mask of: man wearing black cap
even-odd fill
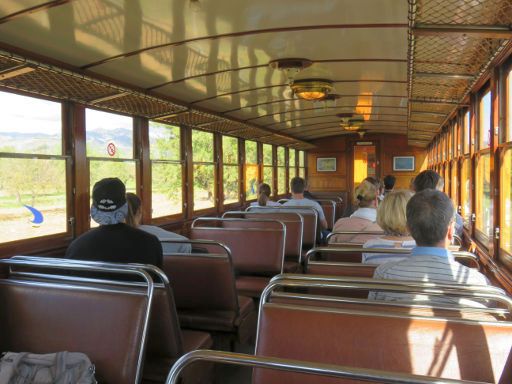
[[[117,178],[106,178],[97,182],[94,186],[92,196],[91,216],[100,226],[83,234],[72,242],[66,251],[66,257],[72,259],[113,262],[152,264],[158,266],[162,266],[162,247],[157,237],[141,230],[129,226],[124,223],[128,210],[126,199],[126,189],[122,181]]]

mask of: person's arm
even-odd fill
[[[328,224],[325,218],[321,219],[320,220],[320,224],[322,228],[323,229],[327,229],[328,225]]]

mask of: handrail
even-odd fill
[[[412,252],[412,248],[365,248],[353,246],[341,246],[337,247],[318,247],[310,249],[306,254],[304,258],[306,267],[310,264],[321,265],[323,261],[310,261],[312,256],[320,252],[339,253],[339,254],[352,253],[394,254],[402,254],[407,255]],[[466,259],[476,262],[478,268],[476,269],[480,270],[480,266],[478,258],[475,254],[465,251],[452,251],[453,258]]]
[[[14,259],[0,259],[0,264],[4,264],[10,267],[14,266],[37,267],[46,268],[50,267],[55,269],[100,272],[138,275],[146,281],[147,285],[147,303],[141,337],[141,341],[137,361],[135,383],[140,383],[142,379],[142,369],[144,361],[146,343],[152,304],[154,289],[154,284],[151,275],[145,270],[137,267],[127,268],[121,265],[110,266],[108,263],[100,263],[92,265],[87,263],[68,262],[64,262],[53,264],[37,260],[19,259]]]
[[[205,361],[225,364],[246,366],[256,368],[262,368],[306,374],[340,378],[353,379],[390,384],[484,384],[480,382],[435,378],[431,377],[378,370],[357,368],[320,363],[308,362],[282,358],[258,356],[229,352],[206,350],[196,350],[188,353],[181,357],[172,367],[166,379],[166,384],[177,384],[180,376],[184,369],[191,364],[200,361]]]
[[[203,240],[181,239],[170,239],[168,240],[162,240],[161,243],[172,243],[185,244],[210,245],[219,246],[219,247],[224,249],[229,256],[231,257],[232,254],[230,248],[226,245],[220,242],[219,242],[212,240]],[[190,255],[195,255],[192,253],[185,253],[183,254]],[[174,254],[179,254],[177,253],[171,253]]]
[[[335,231],[337,232],[332,232],[327,235],[326,239],[328,242],[330,238],[336,235],[384,235],[386,234],[382,231]],[[332,243],[335,244],[337,243]]]

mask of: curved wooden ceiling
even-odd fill
[[[55,0],[1,0],[0,5],[0,47],[7,51],[23,52],[40,60],[61,63],[73,71],[127,86],[158,99],[171,100],[175,104],[166,115],[163,107],[142,115],[152,117],[164,116],[168,121],[250,137],[252,128],[261,128],[261,137],[277,138],[280,133],[289,138],[287,146],[320,137],[343,134],[337,113],[353,113],[364,117],[366,131],[408,134],[411,144],[425,146],[439,130],[452,110],[460,105],[471,86],[490,62],[511,41],[512,3],[508,0],[482,0],[478,2],[459,0],[288,0],[277,2],[273,0]],[[268,63],[274,59],[301,57],[311,60],[313,64],[299,73],[295,79],[326,78],[334,82],[336,98],[335,102],[306,102],[293,97],[284,73],[269,67]],[[125,91],[121,90],[96,99],[94,103],[116,110],[113,99],[126,97]],[[0,85],[16,88],[16,82],[3,83],[0,77]]]

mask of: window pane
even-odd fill
[[[256,199],[257,195],[258,177],[258,165],[256,164],[253,165],[247,164],[245,166],[245,176],[246,200]]]
[[[12,93],[0,92],[0,113],[2,117],[0,124],[0,152],[21,153],[39,154],[62,155],[62,140],[61,107],[60,103],[29,97],[17,95]]]
[[[289,149],[289,165],[291,168],[295,167],[296,163],[295,161],[296,157],[296,151],[293,149]]]
[[[476,194],[476,228],[482,232],[485,236],[491,236],[492,220],[492,210],[490,184],[490,154],[483,154],[478,160],[476,168],[476,188],[475,192]]]
[[[470,226],[471,216],[471,202],[470,193],[471,189],[470,180],[470,175],[471,171],[470,164],[470,159],[466,158],[463,162],[462,169],[462,173],[461,177],[462,179],[461,192],[462,212],[461,214],[464,219],[465,226]]]
[[[445,194],[450,195],[450,184],[449,169],[449,165],[448,163],[442,168],[444,168],[443,172],[444,172],[442,176],[444,180],[444,186],[443,190]]]
[[[272,146],[268,144],[263,144],[263,164],[266,165],[272,165],[273,163],[273,159]]]
[[[491,93],[487,92],[482,98],[480,102],[479,111],[479,117],[480,115],[479,124],[479,149],[488,148],[490,143],[491,114]]]
[[[258,162],[257,149],[257,143],[253,141],[246,141],[245,144],[245,160],[246,164],[257,164]]]
[[[457,164],[456,162],[452,162],[451,169],[451,184],[450,182],[451,188],[451,197],[454,204],[455,209],[458,211],[458,206],[459,206],[457,189],[458,185],[458,173]]]
[[[298,176],[302,178],[305,178],[305,168],[300,167],[299,170],[299,174]]]
[[[213,133],[192,130],[192,142],[193,162],[213,162],[214,157],[213,148]]]
[[[278,184],[277,182],[278,190],[278,194],[281,195],[286,193],[286,168],[284,167],[278,167]]]
[[[470,127],[471,122],[470,117],[470,113],[471,112],[467,111],[464,116],[464,152],[465,154],[469,153],[470,149],[470,131],[471,125]]]
[[[65,232],[67,231],[66,196],[65,160],[28,159],[0,158],[0,243]]]
[[[194,202],[193,204],[194,210],[199,210],[207,208],[215,207],[214,194],[214,182],[215,178],[214,171],[214,165],[194,164]]]
[[[223,178],[224,200],[224,204],[234,203],[239,201],[239,186],[238,179],[239,181],[238,172],[238,166],[223,166]]]
[[[299,167],[304,167],[305,165],[305,155],[304,151],[299,151]],[[301,177],[303,177],[302,175]]]
[[[269,185],[271,188],[272,190],[273,184],[273,168],[268,166],[267,166],[263,168],[263,182]]]
[[[151,159],[160,160],[173,160],[178,161],[181,159],[180,152],[180,129],[179,127],[162,124],[154,122],[149,122],[150,157]]]
[[[506,89],[506,100],[507,106],[506,110],[507,118],[507,136],[506,140],[508,141],[512,141],[512,69],[508,74],[507,78]]]
[[[508,148],[504,155],[500,170],[501,188],[501,195],[500,210],[501,214],[500,231],[500,248],[512,254],[512,179],[512,149]]]
[[[285,166],[285,148],[283,147],[278,147],[277,150],[277,165],[280,166]]]
[[[223,155],[223,162],[226,164],[238,164],[238,139],[233,137],[224,136],[222,137]]]
[[[151,176],[152,180],[152,217],[155,218],[177,214],[182,212],[182,165],[174,163],[152,163],[152,172]]]
[[[129,117],[90,109],[86,109],[86,140],[87,156],[102,157],[124,158],[128,159],[133,158],[133,119]]]

